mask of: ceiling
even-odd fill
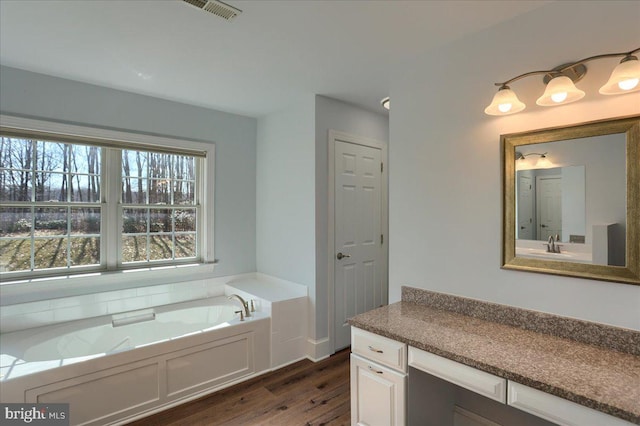
[[[284,109],[313,94],[330,96],[379,113],[379,100],[388,95],[395,75],[415,57],[424,57],[429,51],[544,5],[546,1],[362,1],[272,1],[226,0],[244,12],[231,23],[178,0],[95,0],[89,1],[67,0],[20,1],[0,0],[0,64],[12,67],[239,114],[256,117]]]

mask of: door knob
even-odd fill
[[[342,260],[344,258],[350,258],[351,256],[347,254],[342,254],[344,253],[339,252],[336,257],[337,257],[338,260]]]

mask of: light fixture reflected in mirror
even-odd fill
[[[553,163],[549,159],[547,156],[548,152],[540,153],[528,153],[524,154],[520,152],[515,152],[516,166],[516,170],[523,170],[542,169],[555,167]],[[538,157],[531,157],[536,156]]]
[[[523,78],[536,75],[544,75],[544,83],[548,85],[543,95],[535,103],[542,106],[557,106],[577,101],[585,97],[585,92],[577,88],[574,83],[580,80],[587,72],[585,63],[593,60],[623,56],[621,62],[614,68],[608,81],[599,90],[599,94],[610,95],[630,93],[640,90],[640,62],[634,53],[640,52],[640,47],[629,52],[613,53],[598,55],[582,59],[578,61],[562,65],[550,70],[534,71],[519,75],[504,82],[494,84],[500,88],[489,106],[485,108],[485,113],[489,115],[507,115],[516,113],[525,109],[525,104],[518,99],[515,93],[508,85]]]
[[[386,109],[386,110],[390,110],[390,99],[391,98],[387,97],[383,99],[382,98],[381,103],[382,107]]]

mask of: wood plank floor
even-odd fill
[[[184,404],[129,424],[129,426],[235,425],[242,426],[291,426],[350,425],[349,349],[345,349],[326,359],[317,363],[305,360],[296,363],[217,392],[213,394]]]

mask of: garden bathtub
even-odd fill
[[[211,392],[267,370],[270,362],[270,318],[258,312],[243,322],[235,312],[241,307],[223,296],[138,311],[13,332],[0,335],[0,402],[5,403],[13,402],[34,403],[70,403],[70,424],[118,424],[138,418]]]

